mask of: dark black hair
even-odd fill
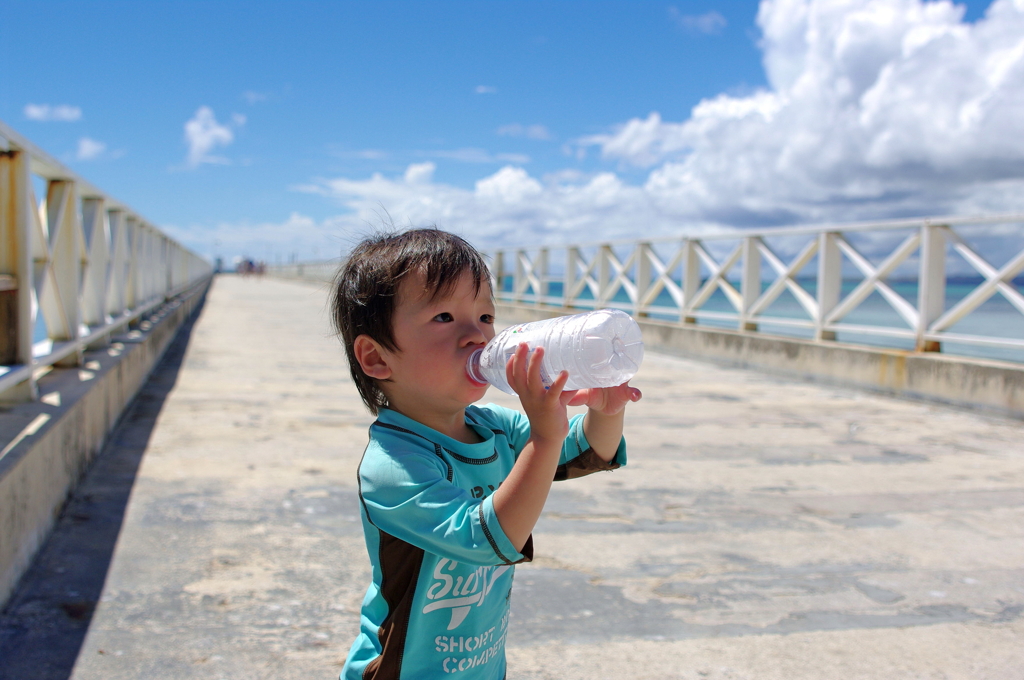
[[[434,299],[452,294],[463,273],[470,273],[477,293],[485,282],[489,287],[490,274],[482,255],[461,237],[433,228],[393,233],[381,233],[364,240],[355,247],[335,277],[331,299],[332,322],[344,345],[352,377],[363,401],[374,415],[389,404],[377,381],[363,372],[354,354],[354,340],[364,333],[391,352],[405,351],[394,340],[392,318],[400,282],[412,272],[419,271],[424,275],[426,289]]]

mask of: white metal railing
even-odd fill
[[[763,326],[793,330],[819,342],[834,341],[839,333],[886,343],[897,341],[921,351],[938,351],[943,342],[1024,350],[1024,326],[996,321],[994,332],[955,332],[950,329],[996,295],[1001,295],[1011,316],[1024,315],[1024,296],[1014,280],[1024,269],[1024,214],[975,217],[924,218],[868,223],[733,231],[667,238],[570,245],[504,248],[489,251],[497,299],[511,302],[586,308],[619,307],[639,316],[661,317],[685,324],[710,323],[755,332]],[[858,321],[857,309],[873,295],[876,305],[888,306],[890,316]],[[986,242],[986,252],[1009,256],[1001,266],[994,266],[967,239]],[[946,295],[955,274],[967,283],[962,294]],[[780,298],[786,291],[788,303],[778,308]]]
[[[266,274],[272,277],[276,278],[324,284],[329,284],[334,278],[341,264],[341,259],[328,259],[304,262],[294,262],[285,264],[267,265]]]
[[[212,274],[211,264],[163,234],[125,204],[110,197],[48,155],[0,121],[0,399],[8,402],[37,398],[36,378],[46,367],[79,365],[85,348],[104,345],[110,337],[171,298],[207,280]],[[45,194],[37,202],[33,174],[45,184]],[[35,335],[40,323],[45,324],[45,338]]]

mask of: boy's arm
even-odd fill
[[[448,478],[450,471],[443,469],[444,463],[434,455],[408,446],[397,446],[385,451],[372,440],[359,469],[359,493],[366,519],[374,527],[409,544],[455,561],[481,565],[512,564],[533,558],[531,553],[523,552],[522,546],[514,546],[504,533],[493,507],[493,495],[482,500],[475,498],[466,490],[452,484]]]
[[[592,450],[605,462],[610,462],[615,456],[622,438],[625,405],[630,402],[637,402],[642,396],[640,390],[630,387],[626,382],[616,387],[578,390],[567,403],[574,406],[585,405],[589,408],[583,423],[584,435]]]
[[[493,496],[494,511],[505,534],[518,551],[523,549],[541,513],[558,466],[563,444],[569,429],[566,404],[586,405],[590,408],[584,426],[585,436],[597,455],[607,462],[615,456],[621,437],[624,405],[640,398],[640,391],[625,385],[614,388],[562,392],[568,376],[564,371],[549,388],[545,388],[540,377],[540,367],[543,356],[542,347],[528,356],[526,344],[520,344],[507,367],[507,378],[518,395],[530,422],[530,436],[510,473]]]
[[[520,551],[524,547],[541,513],[558,465],[563,443],[568,431],[568,422],[565,403],[569,397],[561,393],[569,374],[563,371],[549,388],[545,389],[540,376],[540,369],[544,351],[541,347],[528,355],[526,343],[521,343],[506,367],[509,384],[518,395],[530,422],[530,437],[520,453],[511,471],[492,496],[494,510],[502,529],[512,544]]]

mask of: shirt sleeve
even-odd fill
[[[586,439],[583,425],[584,415],[578,414],[570,420],[569,433],[563,445],[560,461],[555,474],[554,481],[561,481],[578,478],[595,472],[613,470],[625,465],[627,460],[625,438],[621,438],[614,457],[609,461],[603,460],[590,446]]]
[[[586,439],[583,426],[584,414],[577,414],[571,418],[568,434],[563,444],[554,481],[560,481],[577,478],[599,471],[613,470],[625,465],[627,460],[625,438],[621,439],[615,455],[611,461],[605,461],[593,451]],[[530,423],[526,415],[518,411],[492,405],[488,405],[494,414],[502,420],[511,447],[517,457],[530,438]]]
[[[360,496],[369,522],[380,530],[424,550],[456,561],[485,566],[516,563],[532,560],[532,540],[528,541],[522,552],[517,551],[502,529],[494,511],[492,497],[478,499],[448,481],[444,464],[431,458],[426,452],[389,452],[376,458],[377,465],[359,468]]]

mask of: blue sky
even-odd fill
[[[54,156],[199,252],[277,258],[333,255],[386,209],[399,224],[439,224],[489,244],[525,238],[562,242],[583,238],[632,235],[640,227],[664,234],[691,225],[747,225],[959,211],[1016,209],[1024,152],[979,138],[979,128],[1002,135],[1021,132],[1004,111],[1017,104],[1024,72],[1013,56],[1024,3],[998,0],[999,16],[987,16],[988,2],[926,4],[917,0],[776,0],[761,7],[755,2],[100,2],[22,2],[8,1],[0,28],[0,60],[6,65],[0,92],[0,118]],[[865,140],[839,152],[837,165],[815,169],[815,177],[844,176],[805,187],[793,178],[780,193],[777,169],[797,152],[786,145],[808,125],[785,112],[799,98],[861,122]],[[894,130],[921,130],[897,99],[920,85],[924,96],[945,97],[935,83],[944,57],[957,64],[977,45],[994,50],[975,69],[947,76],[962,94],[947,103],[965,121],[962,140],[931,136],[895,144]],[[848,53],[792,37],[811,28],[831,35]],[[992,60],[1005,52],[1003,80],[991,86]],[[964,176],[953,168],[997,166],[1003,170]],[[857,95],[829,95],[845,77]],[[922,49],[913,35],[944,34]],[[764,128],[740,128],[734,122],[748,117]],[[964,148],[951,159],[932,151]]]

